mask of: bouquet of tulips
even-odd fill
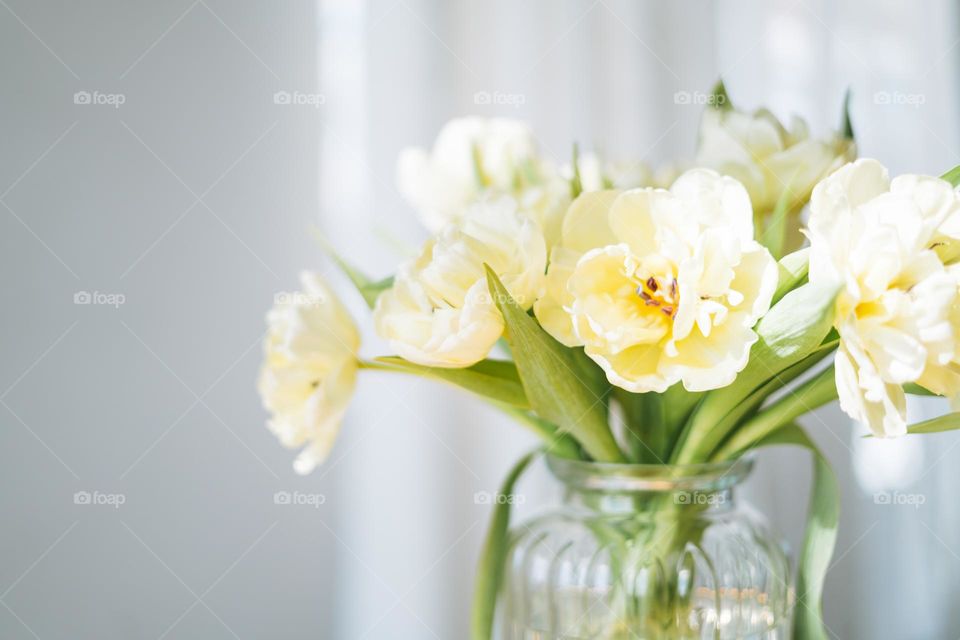
[[[697,152],[690,163],[653,170],[638,162],[617,162],[575,150],[571,164],[559,167],[539,153],[532,132],[521,122],[464,118],[446,124],[431,150],[406,149],[399,160],[398,186],[434,235],[392,277],[374,281],[333,254],[373,311],[376,329],[395,353],[370,360],[359,357],[359,333],[341,303],[317,275],[304,274],[302,291],[282,297],[268,315],[269,331],[259,389],[271,417],[268,426],[287,447],[303,447],[293,466],[306,474],[328,456],[360,370],[373,369],[423,376],[455,385],[493,404],[538,435],[552,455],[599,462],[681,464],[728,460],[767,444],[796,444],[814,451],[815,475],[808,527],[798,569],[797,636],[823,638],[820,595],[835,536],[839,507],[833,475],[796,418],[832,401],[879,438],[960,428],[960,413],[910,425],[906,415],[905,393],[956,397],[960,391],[960,201],[957,169],[940,178],[912,174],[891,178],[879,161],[857,158],[846,108],[840,131],[816,138],[798,118],[787,127],[767,110],[736,110],[720,83],[703,115]],[[479,568],[472,634],[488,638],[503,560],[509,504],[497,505]],[[502,489],[510,493],[518,467]]]

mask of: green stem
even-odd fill
[[[702,415],[700,409],[694,412],[687,424],[678,444],[673,450],[671,462],[675,464],[689,464],[704,460],[733,432],[745,417],[761,406],[768,397],[800,376],[832,353],[839,341],[829,339],[813,352],[800,361],[773,375],[734,405],[721,418],[715,418],[708,412]]]
[[[619,388],[613,388],[614,397],[624,413],[627,440],[626,445],[628,456],[633,463],[652,463],[663,462],[661,451],[666,429],[663,401],[661,394],[651,393],[632,393]]]
[[[665,400],[662,394],[649,394],[648,402],[644,403],[641,416],[646,426],[646,436],[643,441],[638,442],[636,447],[637,453],[643,456],[642,461],[649,463],[663,463],[664,451],[667,444],[669,427],[666,420],[665,405]]]
[[[360,369],[361,369],[396,372],[402,372],[404,371],[393,366],[381,363],[375,361],[359,360],[358,363]]]
[[[788,394],[741,425],[733,434],[710,458],[713,461],[729,459],[752,447],[784,425],[807,413],[836,399],[837,395],[834,367],[831,365],[796,389]]]
[[[613,388],[614,397],[623,410],[627,431],[630,461],[635,463],[650,464],[665,464],[684,424],[703,394],[686,391],[679,382],[663,393],[632,393],[619,388]]]
[[[512,500],[504,500],[496,503],[480,557],[476,575],[470,627],[470,639],[475,640],[490,640],[493,636],[497,595],[501,588],[509,544],[509,523]],[[519,478],[535,458],[538,452],[534,452],[525,456],[512,468],[499,491],[500,496],[510,497]]]
[[[558,432],[555,426],[526,411],[522,410],[503,402],[499,402],[495,400],[476,393],[472,394],[485,400],[508,415],[533,431],[546,444],[546,450],[560,457],[576,459],[580,459],[580,449],[576,441],[570,435]],[[366,361],[360,360],[359,365],[360,369],[398,373],[405,373],[411,375],[421,375],[415,371],[376,361]]]
[[[705,396],[705,392],[689,392],[684,389],[682,384],[678,383],[668,389],[663,396],[664,412],[665,420],[668,427],[662,456],[664,461],[669,461],[672,457],[689,419]]]
[[[772,395],[811,369],[832,353],[834,347],[833,343],[827,343],[803,360],[773,377],[739,404],[718,422],[714,430],[714,439],[710,441],[709,447],[700,452],[705,455],[717,447],[743,422],[745,417],[753,413]]]
[[[505,404],[491,403],[499,408],[505,413],[530,429],[545,442],[544,452],[560,457],[572,459],[581,459],[580,448],[575,439],[566,433],[558,433],[553,425],[528,412],[520,410]]]

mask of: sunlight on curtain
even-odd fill
[[[401,147],[430,145],[440,126],[451,117],[472,113],[522,118],[533,124],[544,150],[561,162],[569,158],[571,143],[657,164],[692,155],[700,106],[676,103],[677,91],[706,91],[721,74],[738,106],[768,106],[782,118],[801,113],[815,133],[838,126],[844,90],[852,88],[854,123],[863,154],[878,157],[893,170],[939,173],[960,162],[957,116],[958,27],[955,8],[945,0],[905,3],[801,1],[702,3],[696,12],[688,5],[608,0],[597,2],[416,2],[412,0],[320,1],[320,85],[324,96],[320,187],[322,229],[353,260],[385,276],[425,234],[394,188],[394,162]],[[475,559],[488,511],[473,501],[473,492],[493,489],[509,464],[533,442],[526,434],[470,399],[424,382],[371,378],[362,383],[328,473],[336,474],[339,486],[335,532],[320,531],[322,543],[336,545],[338,561],[331,571],[339,587],[335,637],[450,638],[464,636]],[[960,559],[946,547],[960,539],[960,508],[952,492],[959,482],[957,438],[946,435],[896,448],[864,442],[837,409],[826,409],[807,419],[808,425],[833,462],[843,485],[843,521],[827,592],[827,623],[839,638],[935,638],[960,636],[960,613],[952,605],[960,594]],[[802,531],[809,479],[806,454],[786,450],[766,453],[749,493],[797,547]],[[875,503],[878,489],[924,495],[920,507]],[[541,472],[528,481],[526,509],[550,496],[549,482]],[[514,96],[497,105],[477,100],[483,93]],[[919,472],[901,473],[905,456],[924,465]],[[382,345],[367,344],[366,355],[383,352]]]

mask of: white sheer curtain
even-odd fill
[[[470,113],[519,117],[533,124],[547,153],[565,160],[573,140],[616,157],[641,157],[654,164],[691,155],[700,107],[674,103],[675,91],[705,91],[722,75],[735,102],[746,107],[766,105],[783,117],[800,113],[816,132],[837,126],[844,89],[853,88],[853,116],[862,154],[879,158],[893,170],[939,173],[960,162],[957,116],[958,15],[949,1],[832,3],[823,0],[674,3],[616,1],[454,2],[321,0],[320,5],[320,86],[327,100],[322,111],[321,227],[353,259],[385,275],[424,234],[394,189],[394,161],[402,146],[429,144],[446,119]],[[533,443],[525,433],[473,400],[423,381],[365,377],[327,472],[336,480],[336,518],[317,534],[335,560],[329,574],[338,587],[331,626],[335,638],[457,638],[465,636],[474,564],[488,513],[473,501],[474,491],[494,489],[508,465]],[[830,408],[804,420],[833,463],[844,487],[841,532],[827,590],[826,606],[828,627],[836,638],[943,638],[960,636],[960,611],[951,606],[960,594],[960,516],[954,491],[960,479],[958,437],[948,434],[880,449],[864,440],[838,411]],[[765,453],[748,493],[797,547],[802,532],[809,476],[805,453],[784,450]],[[921,506],[875,504],[874,492],[890,490],[923,497]],[[474,93],[481,91],[520,95],[520,106],[475,104]],[[551,495],[543,472],[527,480],[528,508]],[[942,408],[918,403],[916,417]],[[384,351],[372,341],[364,346],[369,355]]]

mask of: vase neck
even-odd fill
[[[652,510],[650,506],[657,504],[657,513],[701,513],[706,510],[715,511],[729,509],[733,507],[733,489],[745,479],[752,469],[753,461],[749,457],[730,462],[687,465],[610,464],[579,461],[547,456],[547,465],[551,472],[564,486],[566,502],[604,513],[626,513]],[[663,505],[673,505],[671,510],[663,511]]]

